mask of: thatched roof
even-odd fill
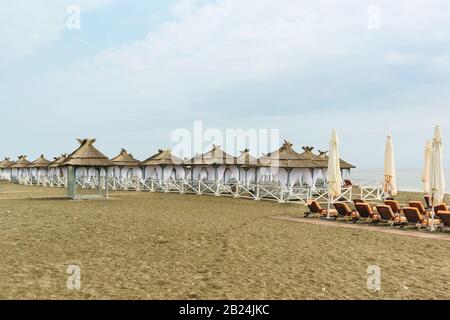
[[[26,155],[22,155],[18,157],[18,160],[11,165],[11,168],[28,168],[31,163],[26,159]]]
[[[114,164],[116,166],[131,167],[135,167],[139,166],[140,162],[140,161],[134,158],[132,154],[127,153],[126,149],[122,149],[119,155],[112,159],[111,160]]]
[[[10,161],[10,158],[5,158],[4,160],[0,161],[0,169],[5,169],[10,167],[13,163],[14,162]]]
[[[292,147],[293,146],[289,141],[284,141],[284,142],[280,149],[262,156],[258,161],[258,166],[265,167],[297,168],[317,168],[319,164],[314,162],[314,160],[317,160],[315,155],[309,150],[305,150],[305,152],[301,154],[297,153]]]
[[[340,160],[340,165],[341,169],[352,169],[356,168],[355,166],[341,159]],[[319,152],[319,157],[320,157],[326,161],[328,164],[328,158],[329,160],[328,154],[327,156],[328,151],[322,151],[318,150]]]
[[[299,168],[306,168],[310,169],[319,168],[328,168],[328,156],[326,156],[326,152],[321,152],[321,150],[319,155],[313,153],[314,148],[307,146],[301,148],[305,151],[302,153],[298,153],[292,148],[292,144],[287,141],[285,141],[282,147],[278,150],[263,156],[258,161],[258,166],[263,167]],[[342,160],[341,161],[341,169],[351,169],[356,167]]]
[[[215,165],[226,164],[230,165],[236,163],[236,158],[230,155],[225,152],[217,145],[213,145],[211,150],[201,155],[197,155],[193,158],[186,162],[192,165]]]
[[[54,161],[53,161],[49,164],[49,168],[55,168],[62,165],[63,163],[67,158],[67,154],[63,154],[58,157],[54,157]]]
[[[50,163],[52,163],[49,160],[45,159],[44,155],[41,155],[41,156],[30,164],[30,167],[33,168],[48,168]]]
[[[140,166],[147,166],[168,165],[179,165],[183,164],[183,161],[177,157],[173,155],[169,149],[165,150],[160,149],[157,154],[154,155],[140,163]]]
[[[249,149],[246,149],[240,152],[242,153],[237,157],[235,158],[236,164],[244,166],[253,166],[257,165],[257,159],[254,157],[250,155]]]
[[[62,164],[64,166],[92,167],[107,167],[115,165],[111,160],[94,147],[93,144],[97,141],[94,139],[77,139],[80,144],[80,147],[70,154],[67,158]]]

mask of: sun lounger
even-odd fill
[[[376,207],[378,213],[380,217],[380,221],[389,223],[391,226],[398,225],[402,225],[407,223],[407,222],[406,218],[395,214],[390,205],[380,205]]]
[[[439,217],[441,221],[441,226],[440,224],[441,229],[449,229],[450,227],[450,211],[440,211],[439,213]]]
[[[366,203],[366,201],[361,199],[354,199],[353,202],[356,207],[356,204],[361,203]]]
[[[394,200],[387,200],[383,203],[388,206],[392,209],[393,213],[397,214],[402,212],[402,210],[398,202]]]
[[[431,225],[432,222],[435,226],[439,226],[442,222],[438,219],[434,219],[433,221],[426,215],[421,214],[420,210],[416,207],[407,207],[403,209],[403,213],[407,221],[407,224],[411,225],[414,224],[416,228],[420,230],[422,227]]]
[[[312,214],[316,214],[320,216],[326,214],[327,212],[325,208],[324,210],[316,200],[312,200],[307,203],[307,205],[310,211],[305,213],[305,217],[307,217]]]
[[[349,206],[345,203],[335,203],[334,206],[337,211],[338,215],[344,217],[350,217],[356,212],[352,210],[351,210]]]
[[[410,201],[409,204],[409,206],[413,208],[417,208],[420,214],[427,217],[429,216],[429,212],[424,206],[422,202],[418,201]]]
[[[434,213],[435,211],[436,215],[440,215],[438,214],[442,211],[449,211],[447,205],[444,203],[443,203],[439,205],[434,208]]]
[[[371,206],[367,203],[358,203],[355,205],[357,212],[353,213],[352,215],[352,219],[354,223],[361,219],[371,220],[372,223],[377,223],[379,220],[379,215],[372,210]]]

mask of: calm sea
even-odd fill
[[[421,180],[422,176],[422,169],[397,169],[397,179],[398,189],[402,191],[412,191],[423,192],[423,185]],[[383,169],[354,169],[352,171],[351,178],[354,180],[359,180],[375,182],[380,183],[383,179]],[[450,170],[446,170],[445,174],[447,185],[446,192],[450,192]]]

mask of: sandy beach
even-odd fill
[[[0,299],[246,299],[450,299],[450,242],[356,230],[274,220],[273,216],[301,217],[304,207],[297,205],[281,205],[277,203],[206,196],[152,193],[114,192],[110,201],[68,201],[57,197],[65,195],[65,190],[0,184],[0,226],[1,230],[0,253]],[[376,293],[367,290],[367,269],[369,265],[379,265],[382,273],[382,292]],[[77,264],[81,269],[81,290],[67,290],[67,265]]]

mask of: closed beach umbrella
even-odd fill
[[[442,140],[440,128],[439,126],[436,126],[433,139],[432,146],[431,160],[430,173],[430,185],[432,197],[432,202],[433,208],[432,215],[432,219],[434,219],[434,207],[442,203],[444,197],[445,187],[445,181],[443,165],[443,159]],[[430,228],[434,229],[433,224]]]
[[[389,135],[387,141],[386,149],[385,153],[384,174],[384,180],[383,189],[384,193],[394,197],[398,193],[397,186],[396,171],[393,142],[391,134]]]
[[[424,190],[425,194],[429,195],[430,193],[430,174],[432,147],[432,142],[428,140],[425,149],[425,153],[424,170],[423,172],[422,181],[424,185]]]
[[[335,198],[341,195],[342,180],[341,173],[340,165],[339,148],[339,142],[337,134],[335,130],[333,130],[330,145],[328,164],[327,176],[328,180],[328,191],[330,199],[328,209],[330,209],[331,199]],[[328,219],[329,217],[329,210],[328,211]]]

